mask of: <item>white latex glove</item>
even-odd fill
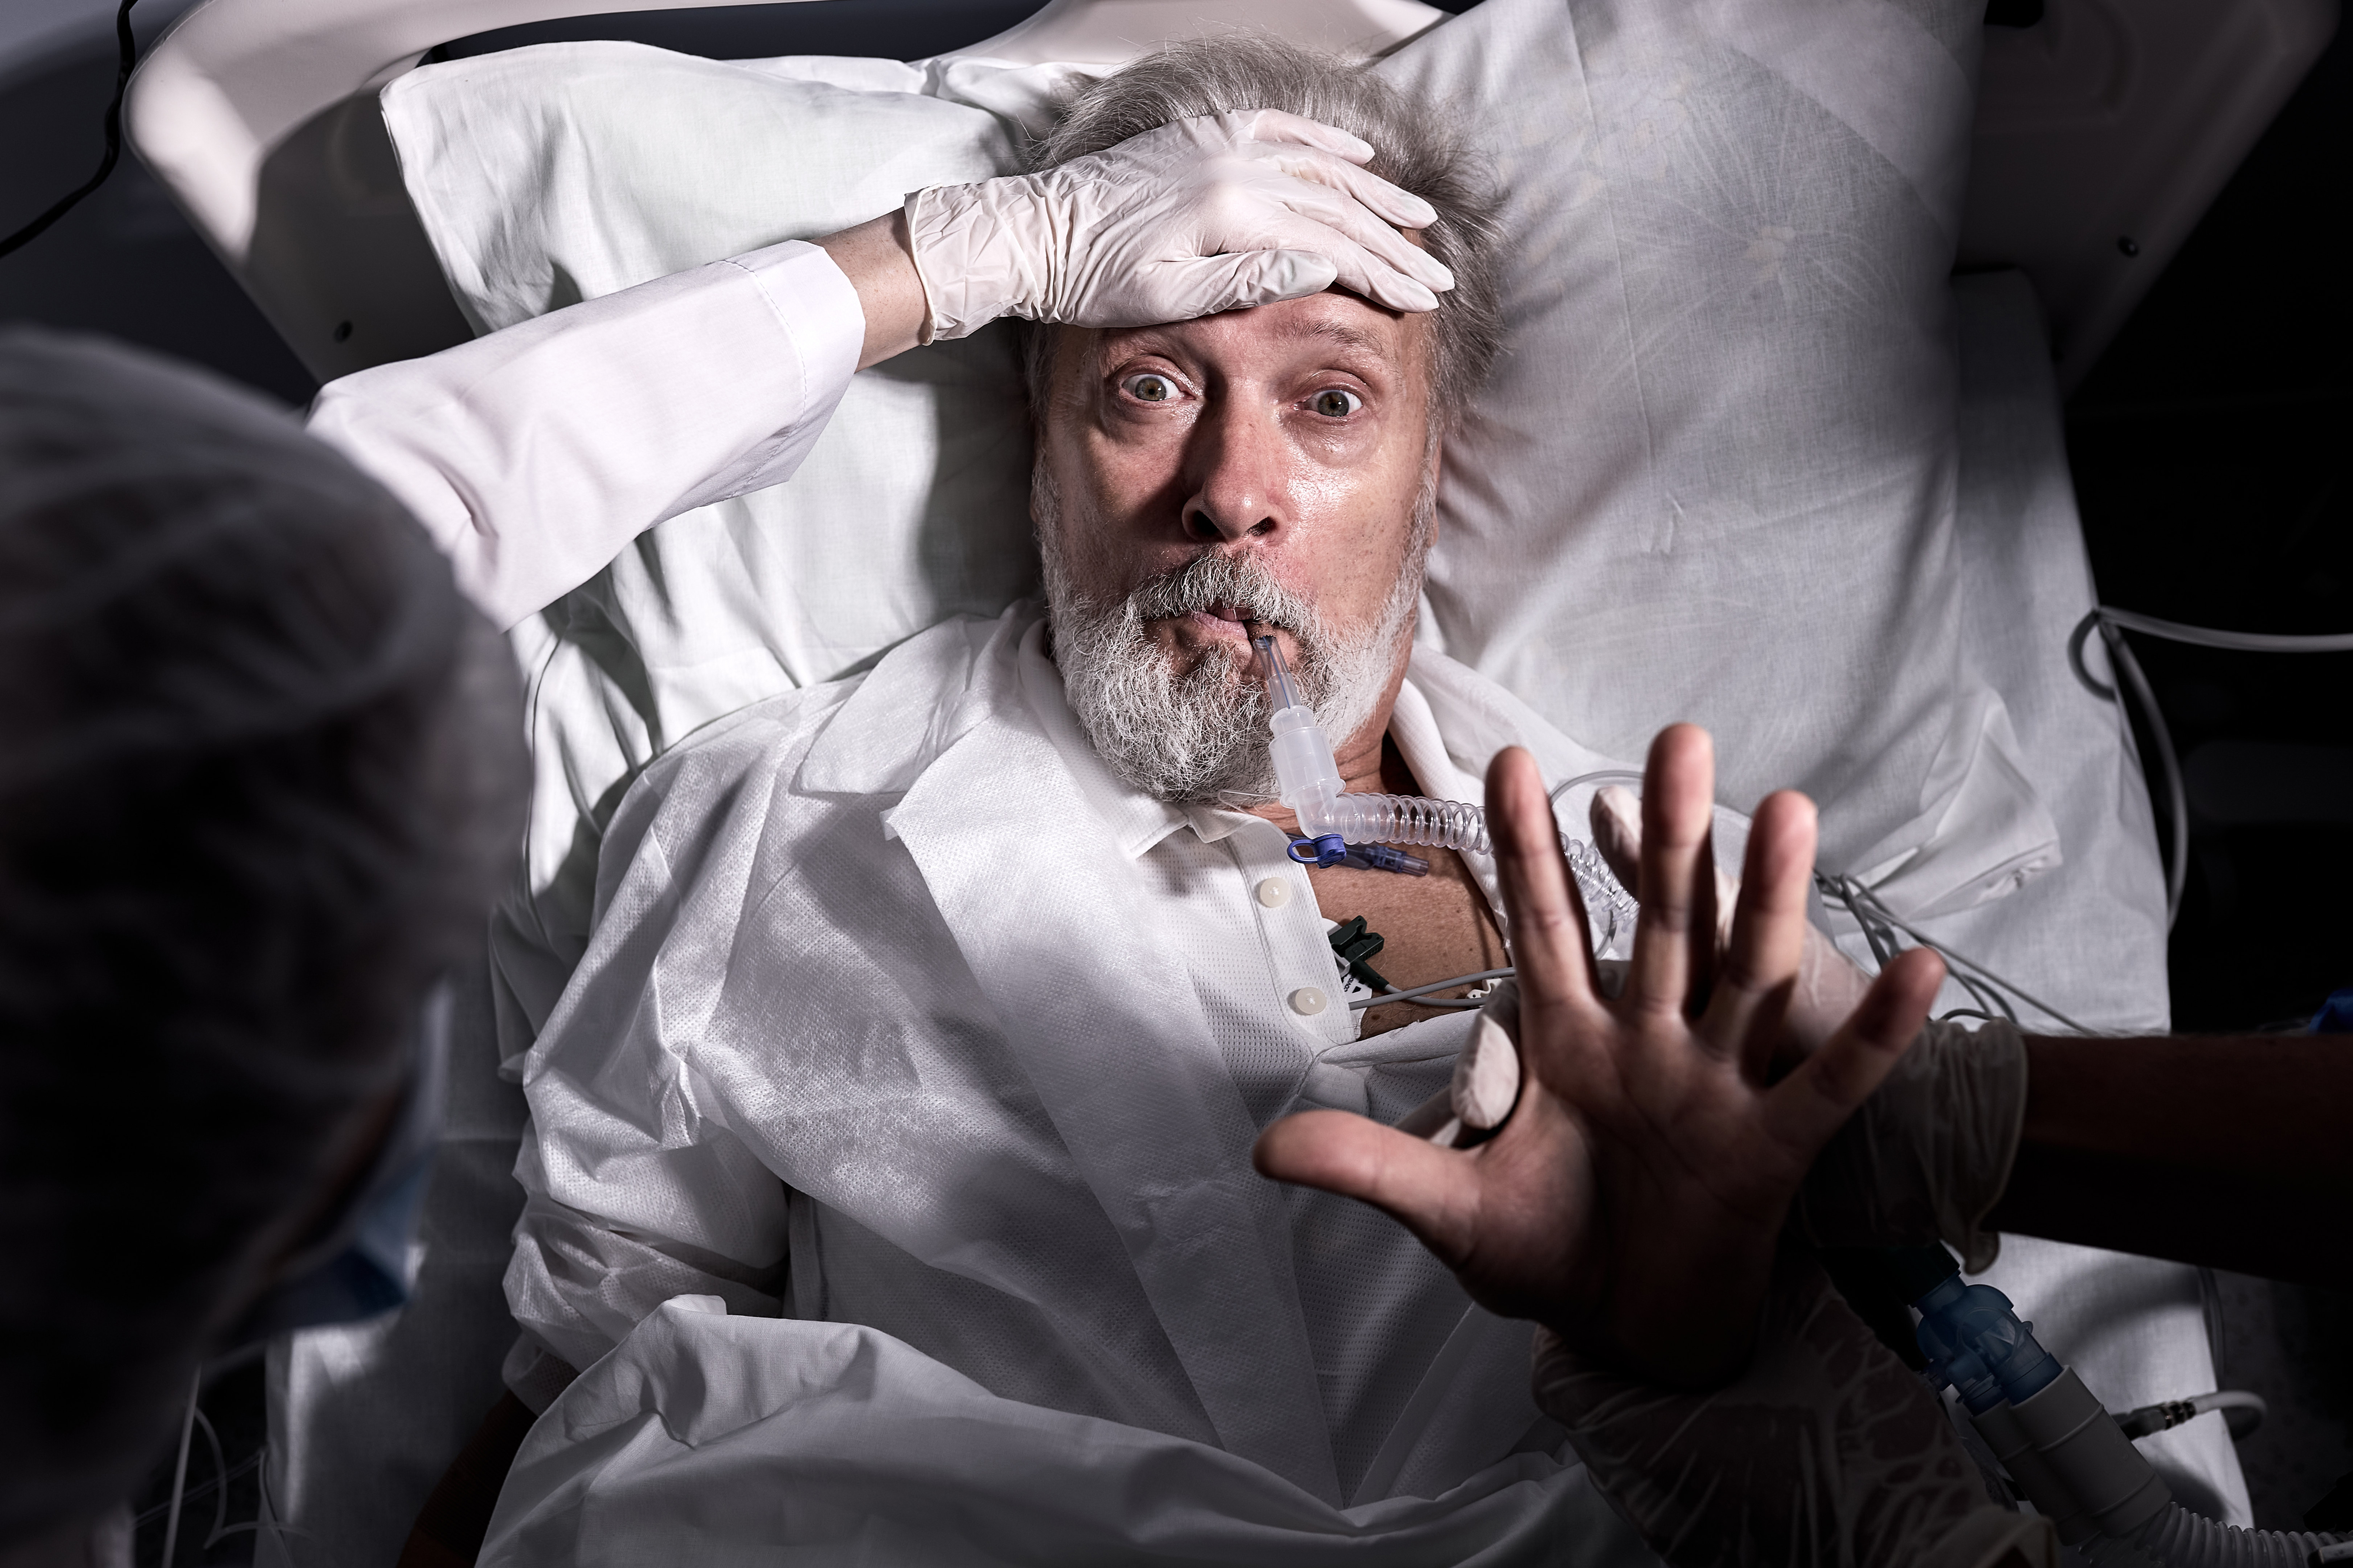
[[[1962,1254],[1965,1269],[1981,1274],[1997,1257],[2000,1237],[1982,1224],[2007,1187],[2022,1134],[2029,1075],[2024,1041],[2013,1025],[1993,1023],[1973,1032],[1955,1023],[1930,1022],[1873,1094],[1822,1149],[1791,1210],[1790,1226],[1819,1247],[1915,1244],[1938,1237]],[[1808,925],[1785,1020],[1785,1054],[1810,1055],[1825,1042],[1867,993],[1871,981],[1820,929]],[[1491,1042],[1516,1030],[1514,1016],[1491,1005],[1481,1030],[1462,1059],[1485,1067],[1483,1095],[1467,1094],[1472,1069],[1459,1066],[1451,1107],[1469,1134],[1455,1134],[1458,1145],[1503,1122],[1516,1092],[1516,1058]],[[1629,790],[1614,784],[1598,792],[1588,813],[1597,846],[1623,884],[1634,887],[1641,858],[1640,802]],[[1727,946],[1739,883],[1717,867],[1715,873],[1719,957]]]
[[[1733,1383],[1703,1392],[1645,1385],[1620,1369],[1577,1353],[1546,1329],[1536,1334],[1533,1387],[1539,1408],[1563,1423],[1594,1481],[1672,1568],[1837,1564],[1856,1568],[2058,1568],[2059,1541],[2051,1521],[1995,1504],[1940,1402],[1851,1310],[1810,1254],[1786,1249],[1776,1260],[1751,1359]]]
[[[1047,172],[917,192],[905,205],[912,249],[930,311],[928,341],[963,337],[1002,315],[1089,327],[1128,327],[1177,321],[1316,293],[1336,283],[1397,310],[1429,311],[1453,281],[1448,269],[1397,232],[1435,221],[1430,204],[1363,169],[1375,149],[1353,135],[1286,112],[1259,110],[1179,121]]]
[[[1805,928],[1799,969],[1784,1021],[1790,1045],[1801,1056],[1820,1048],[1860,1003],[1870,987],[1873,978],[1838,950],[1829,935],[1810,923]],[[1612,784],[1596,793],[1588,815],[1596,846],[1623,887],[1634,891],[1641,857],[1640,798],[1623,786]],[[1738,879],[1719,867],[1715,869],[1717,938],[1719,955],[1729,943],[1732,916],[1739,889]]]

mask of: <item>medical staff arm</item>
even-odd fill
[[[2027,1037],[2024,1099],[2017,1158],[1988,1225],[2001,1229],[2324,1286],[2353,1285],[2353,1259],[2336,1241],[2353,1205],[2353,1140],[2346,1125],[2353,1100],[2353,1039],[2335,1035],[2258,1035],[2237,1037]]]
[[[644,530],[670,516],[789,479],[817,439],[858,364],[865,324],[857,289],[822,248],[791,241],[568,307],[421,360],[376,367],[329,384],[315,401],[309,426],[395,492],[451,557],[460,584],[501,627],[512,626],[595,574]]]

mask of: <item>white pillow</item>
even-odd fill
[[[1506,198],[1508,350],[1446,457],[1444,523],[1428,594],[1444,647],[1601,752],[1638,757],[1662,721],[1693,718],[1716,733],[1722,795],[1743,807],[1781,784],[1804,788],[1822,805],[1822,863],[1886,881],[1889,901],[1917,915],[1968,904],[2055,860],[2055,832],[2026,782],[1999,697],[1963,670],[1954,554],[1957,374],[1949,275],[1962,195],[1981,5],[1951,0],[1489,0],[1380,66],[1431,102],[1466,107]]]
[[[1638,756],[1661,721],[1688,716],[1717,732],[1725,799],[1745,806],[1776,784],[1805,786],[1823,805],[1825,865],[1873,875],[1897,909],[1919,915],[1978,901],[2055,859],[2055,834],[2019,767],[2000,700],[1960,667],[1951,534],[1957,446],[1949,271],[1969,121],[1978,10],[1960,0],[1490,0],[1390,56],[1382,71],[1469,116],[1506,191],[1508,353],[1450,449],[1427,634],[1600,751]],[[1036,125],[1077,68],[805,58],[725,64],[610,43],[545,46],[420,68],[387,87],[383,104],[409,190],[463,306],[485,328],[779,239],[821,234],[891,209],[910,189],[1012,169],[1011,124]],[[1003,328],[863,372],[807,465],[789,485],[669,521],[522,635],[536,663],[543,795],[533,835],[535,888],[574,847],[574,815],[617,797],[618,781],[694,725],[784,686],[832,678],[950,613],[995,610],[1033,582],[1019,372]]]

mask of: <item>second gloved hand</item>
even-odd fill
[[[1973,1031],[1951,1022],[1929,1022],[1889,1077],[1821,1152],[1791,1211],[1791,1226],[1817,1246],[1852,1247],[1921,1243],[1939,1239],[1960,1253],[1967,1270],[1981,1273],[1994,1262],[2000,1239],[1982,1224],[2007,1187],[2023,1129],[2027,1089],[2027,1048],[2014,1025],[1995,1022]],[[1868,990],[1870,979],[1810,923],[1790,996],[1778,1064],[1784,1067],[1817,1050]],[[1614,785],[1597,794],[1589,815],[1597,846],[1624,886],[1638,888],[1642,847],[1639,802],[1630,791]],[[1718,955],[1730,944],[1729,918],[1739,885],[1715,870]]]
[[[1453,281],[1448,269],[1398,232],[1435,221],[1430,204],[1363,169],[1375,150],[1353,135],[1286,112],[1259,110],[1184,120],[1039,174],[920,191],[905,204],[909,240],[930,313],[926,341],[963,337],[1003,315],[1087,327],[1132,327],[1182,320],[1316,293],[1336,283],[1396,310],[1429,311]]]
[[[1777,1258],[1751,1359],[1734,1382],[1704,1392],[1654,1386],[1577,1352],[1549,1331],[1537,1336],[1533,1383],[1538,1406],[1566,1426],[1594,1481],[1672,1568],[1834,1563],[1861,1568],[2057,1568],[2059,1542],[2049,1521],[1993,1503],[1941,1403],[1849,1309],[1810,1253],[1787,1248]]]

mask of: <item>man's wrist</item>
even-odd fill
[[[859,363],[861,370],[929,341],[930,310],[925,287],[914,258],[904,211],[889,214],[812,242],[824,250],[855,289],[865,322]]]

